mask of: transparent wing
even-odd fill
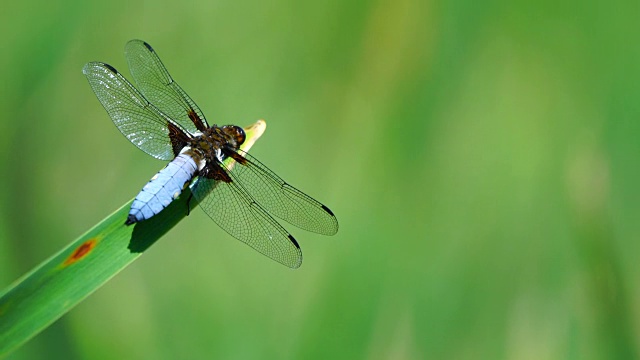
[[[107,64],[99,62],[90,62],[84,66],[83,71],[87,78],[92,89],[118,129],[135,145],[145,152],[158,159],[165,160],[171,160],[174,156],[169,131],[171,120],[161,114],[154,106],[149,103],[141,93],[114,68]]]
[[[256,202],[249,196],[235,180],[229,183],[200,177],[193,188],[193,194],[198,199],[203,210],[223,229],[234,237],[270,258],[291,268],[298,268],[302,261],[302,253],[297,241],[274,219]]]
[[[172,78],[151,46],[142,40],[130,40],[125,47],[125,53],[132,76],[138,88],[146,98],[162,112],[185,128],[193,135],[197,129],[201,131],[209,127],[202,112],[195,103]]]
[[[287,183],[257,159],[246,152],[238,149],[238,154],[247,160],[244,164],[236,163],[232,170],[232,174],[258,203],[262,205],[268,212],[300,228],[313,232],[325,235],[334,235],[338,230],[338,224],[337,219],[330,209],[311,197]]]

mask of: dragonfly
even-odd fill
[[[335,235],[338,230],[338,220],[329,208],[286,182],[256,158],[239,148],[247,138],[244,129],[235,125],[209,125],[200,108],[172,78],[153,48],[143,40],[130,40],[125,47],[125,56],[136,87],[112,66],[102,62],[89,62],[83,68],[83,72],[95,94],[120,132],[138,148],[155,158],[170,162],[145,185],[133,201],[125,224],[130,225],[147,220],[161,212],[188,187],[206,214],[220,227],[232,236],[275,261],[292,268],[298,268],[302,262],[302,251],[297,241],[273,216],[305,230],[325,235]]]

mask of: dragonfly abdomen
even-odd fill
[[[143,188],[133,201],[126,223],[128,225],[148,219],[157,214],[165,208],[180,195],[182,191],[194,176],[198,168],[197,164],[189,154],[181,153],[164,168],[157,173]]]

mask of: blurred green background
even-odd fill
[[[327,238],[285,226],[300,240],[305,258],[302,268],[292,272],[224,234],[201,210],[193,213],[131,266],[14,354],[9,358],[119,359],[206,358],[243,359],[418,359],[630,359],[640,355],[640,189],[640,51],[639,2],[457,1],[398,0],[301,2],[297,1],[105,2],[28,0],[4,4],[0,17],[0,289],[7,286],[130,199],[164,165],[135,148],[119,133],[93,94],[80,70],[87,61],[105,61],[129,76],[122,50],[129,39],[141,38],[153,45],[174,77],[202,108],[211,123],[248,125],[259,118],[267,119],[267,132],[251,152],[287,180],[329,206],[337,214],[341,228],[335,237]]]

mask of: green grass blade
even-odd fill
[[[18,280],[0,295],[0,357],[4,356],[31,338],[59,318],[137,258],[163,235],[187,215],[187,202],[192,192],[187,188],[178,199],[160,213],[150,219],[131,226],[124,226],[132,201],[127,203],[58,253]],[[245,128],[247,139],[241,148],[247,152],[265,130],[266,123],[260,120],[252,126]],[[198,202],[192,197],[189,205],[192,209]]]

